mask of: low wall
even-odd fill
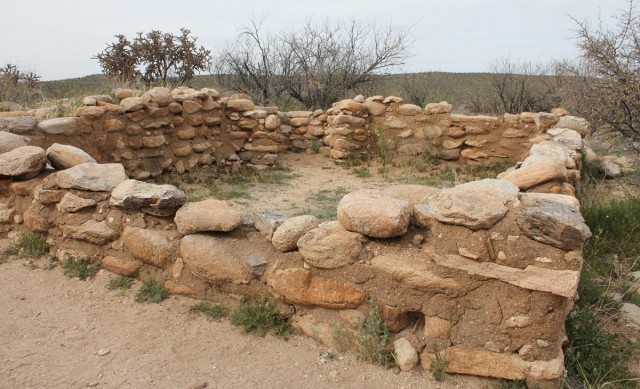
[[[285,134],[284,126],[308,127],[300,140],[292,130],[286,141],[254,143],[269,138],[253,137],[271,116],[281,118],[283,114],[230,114],[230,107],[251,107],[247,99],[216,100],[210,92],[197,96],[210,110],[197,113],[204,118],[200,129],[230,128],[253,134],[245,139],[230,137],[230,142],[245,151],[253,147],[276,147],[262,153],[280,150],[287,142],[306,141],[315,120],[322,123],[326,114],[325,142],[332,147],[328,152],[339,159],[346,156],[336,153],[338,140],[360,142],[359,135],[372,137],[372,125],[377,123],[386,127],[386,141],[396,142],[396,151],[419,139],[422,118],[434,119],[434,126],[450,124],[438,137],[425,136],[431,145],[440,147],[455,138],[465,142],[493,134],[472,125],[481,122],[492,128],[501,128],[503,138],[529,145],[524,159],[497,179],[481,180],[443,189],[419,185],[389,185],[385,190],[362,190],[348,194],[338,204],[337,220],[321,224],[312,216],[287,217],[267,213],[245,215],[214,199],[187,204],[185,193],[170,185],[155,185],[129,178],[131,174],[142,179],[164,167],[207,156],[235,164],[216,154],[228,146],[215,147],[215,135],[208,150],[175,160],[175,145],[163,135],[170,130],[173,135],[186,128],[175,125],[175,118],[187,119],[185,104],[171,118],[174,127],[144,128],[139,135],[105,131],[106,143],[114,146],[110,154],[90,141],[95,129],[113,124],[116,128],[147,127],[156,120],[148,107],[119,114],[115,105],[89,106],[79,111],[95,110],[96,115],[79,114],[72,134],[51,134],[41,122],[39,126],[44,131],[33,137],[34,144],[82,144],[89,154],[74,147],[53,145],[46,150],[25,145],[0,154],[0,232],[37,231],[47,233],[49,241],[61,252],[75,253],[101,263],[106,270],[146,279],[164,280],[165,286],[175,293],[218,302],[230,295],[270,296],[293,307],[294,321],[299,330],[325,343],[333,345],[332,328],[339,325],[354,332],[374,300],[395,336],[396,361],[404,372],[421,363],[427,370],[438,352],[449,362],[447,372],[526,380],[535,384],[558,386],[564,367],[562,345],[566,341],[564,322],[573,304],[582,265],[581,247],[591,234],[580,213],[572,183],[579,179],[581,134],[569,128],[548,128],[537,115],[539,124],[522,120],[528,115],[505,116],[503,119],[459,117],[448,112],[416,113],[393,130],[407,133],[395,135],[391,128],[397,118],[386,114],[410,108],[392,101],[339,102],[329,113],[288,115],[291,124],[281,124],[271,134]],[[130,139],[140,139],[142,145],[136,152],[164,151],[158,158],[159,169],[128,168],[122,153],[131,152]],[[364,128],[355,120],[357,107],[375,104],[385,113],[366,117],[370,127],[362,134],[344,131],[336,125],[352,120],[349,126]],[[489,162],[503,151],[490,142],[456,148],[463,155],[482,151]],[[529,138],[504,138],[504,123],[517,117],[520,130],[531,124]],[[164,108],[177,111],[175,92]],[[160,135],[165,139],[156,149],[147,147]],[[123,163],[93,163],[94,158],[110,162],[109,155]],[[193,149],[200,137],[182,140]],[[43,170],[47,162],[59,170]],[[363,138],[360,150],[372,144]],[[461,139],[448,132],[464,131]],[[146,117],[133,124],[135,114]],[[162,163],[170,152],[172,163]],[[253,160],[267,154],[252,154]]]

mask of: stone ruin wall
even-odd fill
[[[581,162],[582,136],[589,128],[582,119],[548,113],[509,115],[500,118],[452,116],[448,103],[432,105],[425,110],[389,99],[373,98],[360,103],[353,100],[341,101],[326,113],[284,113],[256,107],[247,99],[221,99],[213,91],[174,90],[172,95],[158,89],[118,105],[103,102],[78,108],[77,117],[35,122],[26,115],[0,119],[0,125],[14,127],[0,136],[0,232],[12,236],[21,231],[42,231],[58,252],[87,257],[118,274],[162,281],[172,293],[226,303],[235,295],[272,296],[293,314],[297,329],[333,347],[332,328],[338,323],[354,333],[374,300],[394,335],[398,366],[405,372],[421,363],[426,371],[439,351],[449,363],[447,372],[522,380],[556,387],[563,374],[564,322],[573,305],[582,264],[581,248],[590,235],[574,195]],[[319,224],[313,216],[290,217],[265,213],[245,215],[214,199],[185,204],[187,196],[175,187],[137,181],[169,169],[188,170],[199,164],[237,166],[244,160],[255,164],[275,160],[270,155],[294,147],[307,147],[311,137],[324,140],[327,155],[340,159],[370,151],[380,134],[395,152],[413,154],[435,149],[446,160],[493,162],[519,156],[520,162],[496,179],[486,179],[443,189],[417,185],[392,185],[383,190],[361,190],[348,194],[340,201],[336,221]],[[50,146],[47,150],[20,143],[26,134],[34,145]],[[57,168],[44,170],[46,162]]]

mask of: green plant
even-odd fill
[[[265,336],[269,331],[275,335],[287,339],[290,334],[293,333],[293,328],[288,318],[283,316],[275,307],[272,300],[269,298],[251,300],[243,296],[239,300],[238,307],[231,313],[231,320],[232,324],[242,327],[245,332],[255,332],[260,336]]]
[[[445,380],[448,376],[445,370],[449,367],[449,363],[444,352],[438,352],[431,360],[429,368],[429,372],[431,373],[435,380],[439,382]]]
[[[311,152],[315,154],[319,153],[320,149],[322,146],[322,142],[317,138],[312,138],[309,143],[309,147],[308,147]]]
[[[124,276],[120,276],[120,277],[110,280],[106,288],[110,290],[114,290],[118,289],[123,290],[130,289],[133,284],[135,280],[134,278]]]
[[[85,280],[91,277],[95,276],[99,269],[100,269],[100,265],[96,263],[90,263],[89,261],[82,258],[75,258],[68,255],[62,265],[63,270],[65,275],[69,277],[77,277],[81,280]]]
[[[338,351],[343,352],[352,349],[355,342],[355,338],[353,332],[340,323],[336,323],[331,327],[331,331],[332,341],[334,346]]]
[[[38,258],[44,256],[49,252],[50,246],[46,241],[46,237],[40,233],[28,232],[20,235],[14,243],[0,254],[0,260],[5,259],[11,256],[17,256],[21,258]]]
[[[200,302],[195,304],[190,308],[189,312],[197,314],[202,314],[216,321],[219,321],[228,316],[229,312],[229,308],[224,306],[220,304],[213,304],[206,302]]]
[[[170,293],[163,285],[161,282],[152,279],[145,281],[138,291],[135,296],[135,302],[154,303],[158,303],[164,300],[169,297]]]
[[[392,366],[394,359],[393,352],[388,349],[391,339],[390,330],[382,318],[375,303],[372,303],[373,306],[369,312],[368,316],[363,320],[356,336],[356,341],[358,345],[358,354],[359,358],[365,361],[372,362],[384,366]]]

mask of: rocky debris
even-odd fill
[[[59,187],[67,189],[77,189],[91,191],[103,191],[110,192],[127,178],[124,168],[120,163],[102,164],[93,163],[89,162],[80,164],[65,170],[59,171],[56,176],[56,182]]]
[[[432,219],[448,224],[461,225],[475,230],[480,229],[488,229],[504,217],[508,210],[506,204],[516,200],[517,188],[509,183],[502,183],[495,179],[487,179],[480,181],[459,185],[453,188],[443,189],[437,194],[429,197],[422,203],[414,206],[414,215],[418,224],[427,227]]]
[[[599,165],[599,171],[603,174],[605,178],[613,179],[622,176],[622,171],[620,166],[614,162],[609,160],[602,160]]]
[[[46,167],[46,156],[45,152],[42,148],[34,146],[22,146],[7,152],[0,154],[0,177],[6,177],[21,180],[26,180],[36,176]]]
[[[129,277],[134,277],[137,275],[142,263],[136,260],[129,259],[116,257],[112,256],[105,256],[102,261],[101,266],[103,268],[114,273]]]
[[[272,239],[272,243],[275,248],[280,251],[283,252],[291,251],[296,249],[298,240],[308,232],[313,229],[318,227],[319,223],[318,219],[314,216],[310,215],[302,215],[288,219],[281,224],[273,234]]]
[[[139,211],[156,216],[169,216],[175,214],[177,210],[185,204],[186,200],[186,196],[184,192],[172,185],[158,185],[130,179],[122,182],[111,192],[110,204],[114,206],[129,210]]]
[[[26,116],[0,117],[0,131],[5,131],[15,133],[17,134],[29,132],[33,130],[36,124],[36,116],[24,115]]]
[[[69,169],[70,168],[85,163],[97,163],[96,160],[83,150],[73,146],[54,143],[46,151],[46,156],[53,167],[59,170]]]
[[[134,227],[127,226],[122,235],[122,239],[125,249],[131,253],[135,257],[141,260],[145,263],[159,267],[164,267],[174,253],[173,247],[169,238],[165,233]]]
[[[202,234],[192,234],[182,238],[180,246],[180,253],[186,268],[190,270],[193,274],[204,279],[209,282],[218,285],[228,282],[235,284],[245,284],[249,282],[251,278],[251,274],[246,270],[244,263],[245,258],[259,252],[260,248],[256,248],[254,253],[238,250],[237,242],[232,239],[225,239],[221,237]]]
[[[286,215],[268,212],[257,212],[252,214],[252,218],[255,228],[263,234],[268,240],[272,240],[273,234],[280,225],[290,217]]]
[[[401,371],[406,372],[413,370],[417,365],[419,360],[417,351],[415,349],[412,345],[406,338],[403,337],[398,339],[393,342],[395,358],[394,359],[397,365]]]
[[[38,128],[48,134],[57,135],[63,134],[66,135],[75,135],[77,132],[77,130],[81,123],[80,119],[76,117],[63,117],[61,118],[56,118],[44,120],[38,123]]]
[[[447,363],[446,372],[476,375],[480,376],[501,378],[511,380],[519,380],[532,379],[544,381],[550,381],[560,379],[564,372],[563,355],[547,361],[528,361],[523,359],[517,354],[506,354],[488,351],[467,349],[455,347],[448,347],[445,352]],[[426,351],[421,354],[421,365],[428,371],[431,361],[435,359],[435,355]]]
[[[301,268],[293,268],[274,272],[268,279],[268,284],[279,294],[286,300],[294,304],[313,305],[334,309],[355,308],[366,301],[366,295],[359,288],[352,284],[337,280],[313,275],[311,272]]]
[[[4,131],[0,131],[0,154],[5,153],[17,148],[25,146],[30,142],[29,138],[17,135]]]
[[[578,271],[564,270],[552,270],[530,265],[523,269],[514,268],[497,264],[492,262],[479,262],[456,255],[436,255],[430,252],[430,255],[437,264],[443,266],[450,268],[464,271],[469,274],[496,279],[525,289],[542,291],[551,293],[559,296],[571,298],[575,295],[577,288],[580,273]]]
[[[68,225],[62,225],[63,235],[65,237],[98,245],[104,245],[118,237],[118,232],[111,229],[104,221],[100,222],[93,220],[89,220],[78,226]]]
[[[71,213],[76,212],[82,209],[95,206],[96,205],[96,201],[92,199],[88,199],[82,198],[70,192],[66,192],[63,196],[58,204],[57,203],[56,209],[61,212]]]
[[[436,275],[433,271],[433,265],[426,260],[422,260],[385,255],[380,255],[372,259],[371,265],[408,286],[422,290],[457,291],[461,289],[461,285],[453,278],[447,278]]]
[[[591,127],[589,123],[586,119],[572,116],[561,116],[559,120],[554,127],[559,128],[564,128],[573,130],[579,133],[583,138],[588,135],[589,135],[591,131]]]
[[[310,265],[320,268],[330,269],[344,266],[358,260],[363,247],[362,242],[364,238],[361,234],[349,231],[343,228],[338,221],[321,223],[318,228],[313,229],[308,232],[298,240],[297,245],[300,253]]]
[[[369,189],[363,189],[345,195],[339,203],[337,210],[338,221],[345,229],[376,238],[388,238],[406,234],[411,216],[411,209],[407,201],[398,199],[381,190]]]
[[[231,208],[223,201],[212,199],[208,199],[198,202],[186,204],[176,212],[175,221],[178,230],[183,234],[190,234],[198,232],[214,231],[230,232],[241,224],[243,217],[241,213]]]
[[[585,241],[591,237],[591,233],[582,216],[578,210],[554,199],[553,197],[546,198],[540,195],[532,196],[521,194],[520,199],[523,206],[521,214],[517,219],[517,223],[521,231],[531,239],[568,251],[582,247]]]

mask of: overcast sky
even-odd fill
[[[413,56],[405,67],[405,71],[483,72],[498,57],[545,62],[553,58],[577,56],[571,17],[596,23],[599,17],[606,21],[619,10],[627,6],[627,0],[329,0],[312,1],[298,0],[234,1],[202,0],[159,0],[149,1],[127,0],[94,1],[80,0],[0,0],[0,64],[13,63],[23,69],[37,72],[46,80],[78,77],[101,72],[97,61],[90,58],[114,41],[113,35],[120,33],[133,37],[139,31],[147,32],[154,29],[177,34],[181,26],[190,29],[200,44],[213,51],[222,44],[236,35],[240,26],[248,23],[253,15],[266,17],[265,26],[272,31],[294,28],[310,16],[316,19],[359,18],[406,28],[411,26],[414,39]]]

